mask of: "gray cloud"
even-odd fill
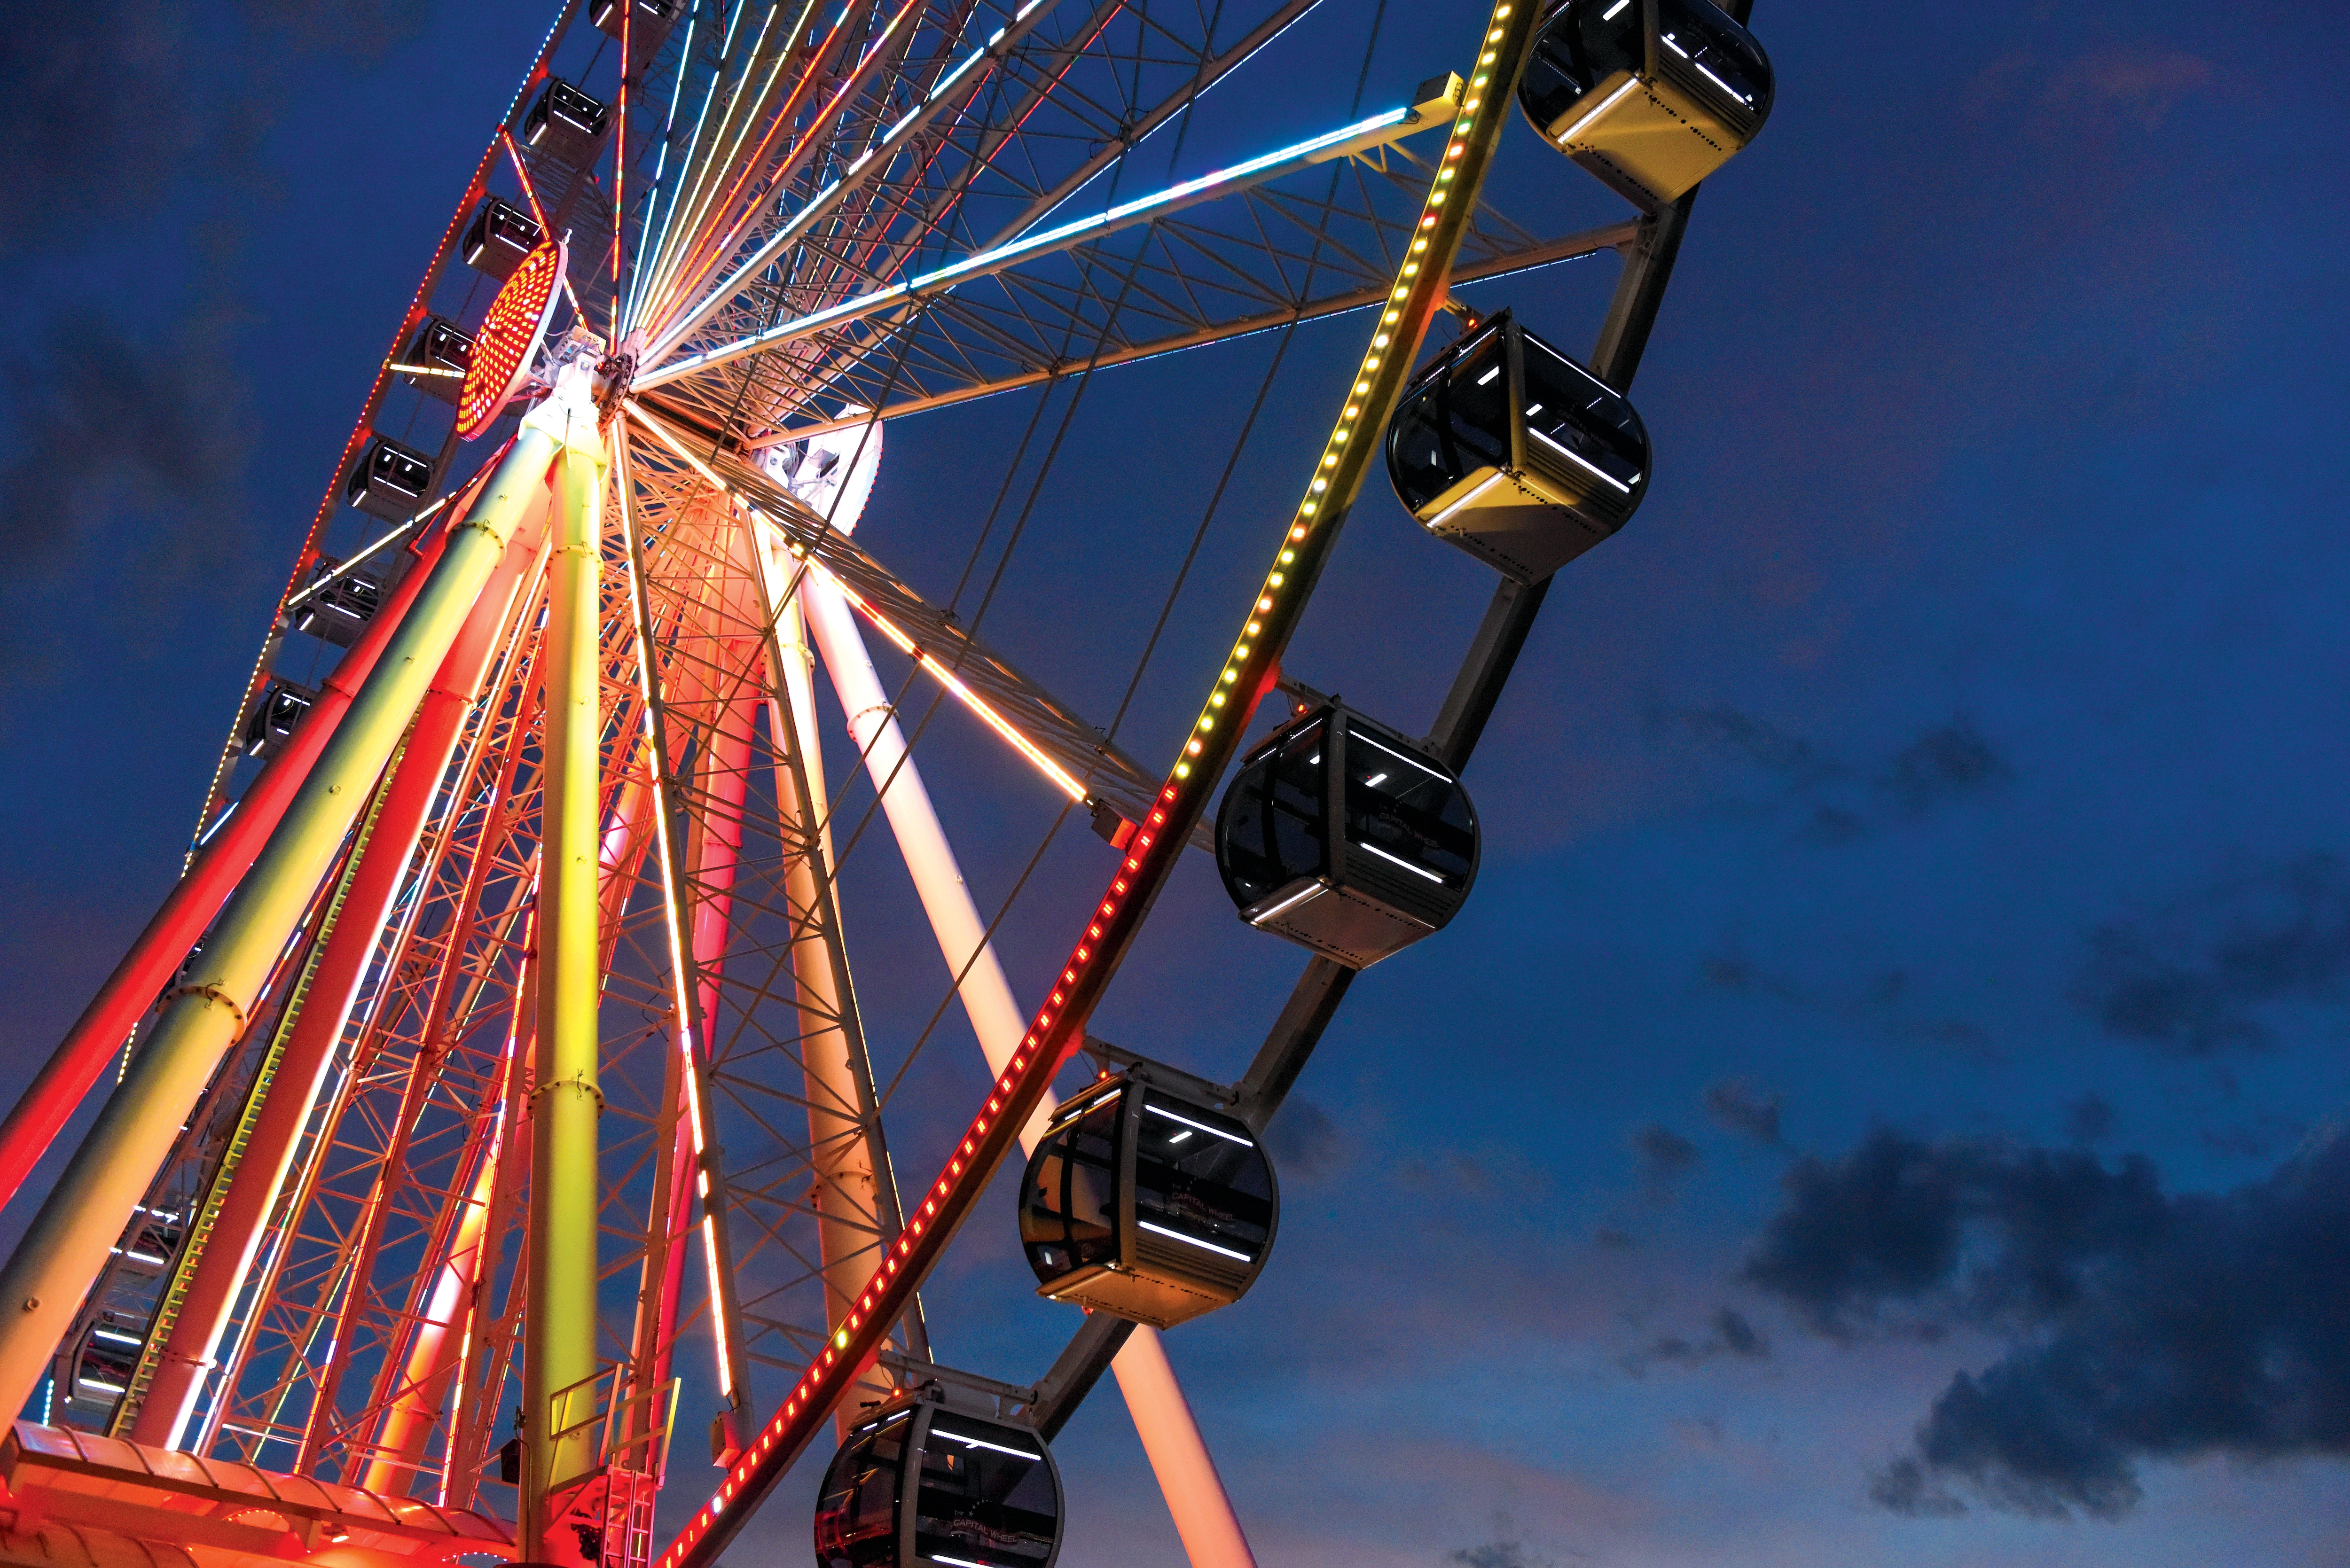
[[[1513,1519],[1504,1512],[1495,1517],[1493,1539],[1481,1545],[1458,1549],[1447,1553],[1443,1561],[1467,1568],[1556,1568],[1556,1560],[1534,1554],[1518,1538]],[[1590,1553],[1569,1549],[1568,1557],[1577,1561],[1589,1560]]]
[[[256,540],[236,494],[245,469],[237,255],[250,223],[273,204],[260,176],[259,149],[294,75],[336,65],[369,66],[422,27],[426,0],[255,0],[203,12],[148,0],[37,1],[14,8],[0,52],[0,278],[11,282],[20,318],[0,370],[0,663],[21,677],[39,657],[46,632],[16,612],[54,599],[60,573],[74,597],[97,598],[107,630],[140,630],[197,575],[239,564]],[[100,260],[142,246],[195,259],[192,282],[163,326],[135,331],[47,279],[80,275],[72,258],[101,246]]]
[[[2350,868],[2332,854],[2318,853],[2230,877],[2143,919],[2111,923],[2094,931],[2073,989],[2074,997],[2107,1032],[2171,1055],[2202,1057],[2230,1050],[2266,1048],[2275,1043],[2275,1030],[2257,1014],[2263,1005],[2283,1001],[2335,1001],[2350,973]]]
[[[1732,950],[1701,958],[1698,971],[1704,984],[1714,989],[1823,1012],[1865,1027],[1882,1031],[1894,1039],[1953,1051],[1979,1062],[2005,1060],[1984,1029],[1961,1018],[1920,1016],[1914,1010],[1910,976],[1899,970],[1882,972],[1856,990],[1808,989],[1789,974],[1763,969]],[[1721,1120],[1721,1110],[1712,1105],[1709,1092],[1709,1108]]]
[[[69,316],[53,321],[44,340],[0,362],[0,403],[11,415],[13,440],[0,467],[0,607],[11,610],[0,630],[0,666],[20,669],[37,649],[24,639],[21,607],[51,571],[77,549],[96,545],[115,553],[120,563],[95,615],[99,623],[139,623],[160,611],[172,588],[197,570],[217,571],[241,564],[253,540],[243,522],[239,493],[247,449],[236,390],[206,372],[224,335],[214,322],[192,321],[171,341],[138,341],[98,316]]]
[[[2265,1115],[2227,1127],[2204,1129],[2198,1135],[2201,1145],[2218,1154],[2238,1158],[2266,1159],[2306,1136],[2308,1124],[2272,1115]]]
[[[1694,1143],[1659,1124],[1651,1123],[1636,1130],[1629,1140],[1651,1194],[1661,1196],[1671,1185],[1700,1161],[1700,1152]]]
[[[2350,1134],[2337,1127],[2307,1144],[2268,1179],[2224,1195],[2167,1195],[2142,1158],[2110,1168],[2085,1152],[1919,1140],[1881,1130],[1839,1162],[1805,1158],[1786,1178],[1786,1201],[1747,1261],[1745,1278],[1787,1301],[1815,1330],[1842,1336],[1908,1315],[1923,1324],[1973,1326],[2010,1337],[2013,1348],[1988,1369],[1954,1376],[1918,1429],[1915,1449],[1877,1477],[1871,1494],[1882,1506],[1920,1515],[1954,1511],[1960,1488],[1993,1506],[2037,1515],[2119,1517],[2139,1498],[2138,1462],[2220,1453],[2253,1459],[2350,1454],[2350,1346],[2339,1331],[2340,1302],[2350,1298]]]
[[[1317,1105],[1294,1094],[1284,1101],[1280,1112],[1265,1128],[1265,1144],[1283,1175],[1311,1179],[1336,1165],[1340,1155],[1337,1127]]]
[[[1807,739],[1725,704],[1701,708],[1651,706],[1647,714],[1648,733],[1659,744],[1677,740],[1739,761],[1777,781],[1779,800],[1743,805],[1742,812],[1794,817],[1799,838],[1830,844],[1852,841],[1894,821],[1916,818],[1945,802],[1981,793],[2012,775],[2011,766],[1963,715],[1918,733],[1878,765],[1857,765],[1840,759]]]
[[[1850,779],[1853,771],[1806,740],[1724,704],[1695,709],[1651,708],[1647,718],[1652,736],[1678,732],[1703,747],[1737,753],[1754,766],[1802,786]]]
[[[1947,798],[1974,793],[2010,775],[2009,767],[1969,722],[1961,718],[1926,732],[1900,750],[1876,782],[1877,787],[1913,815]]]
[[[2064,1128],[2066,1138],[2077,1143],[2095,1143],[2109,1136],[2116,1123],[2116,1114],[2111,1105],[2102,1096],[2092,1091],[2067,1104]]]
[[[1495,1541],[1474,1547],[1458,1549],[1447,1554],[1446,1562],[1463,1565],[1467,1568],[1550,1568],[1550,1560],[1530,1556],[1521,1542],[1513,1541]]]
[[[1704,1105],[1709,1115],[1723,1127],[1765,1144],[1776,1144],[1780,1137],[1782,1102],[1778,1094],[1765,1095],[1742,1080],[1726,1080],[1711,1085],[1704,1093]]]
[[[1650,1366],[1661,1364],[1692,1367],[1721,1356],[1746,1359],[1766,1359],[1771,1353],[1767,1340],[1742,1314],[1727,1306],[1719,1309],[1709,1322],[1709,1334],[1694,1340],[1679,1335],[1661,1336],[1620,1362],[1626,1370],[1638,1376]]]
[[[431,7],[422,0],[353,0],[315,5],[288,0],[250,0],[224,14],[146,0],[36,0],[12,7],[7,39],[0,47],[0,141],[11,153],[0,165],[0,200],[10,220],[0,231],[0,263],[45,245],[78,243],[107,224],[131,218],[151,220],[155,209],[193,182],[242,179],[251,169],[259,138],[267,129],[278,78],[296,67],[325,61],[367,66],[420,31]]]

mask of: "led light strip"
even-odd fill
[[[833,587],[889,641],[905,653],[1075,803],[1088,799],[1084,784],[1044,752],[994,706],[962,681],[951,668],[923,648],[840,577],[817,560],[769,514],[737,491],[631,400],[627,404],[629,411],[719,492],[735,501],[761,525],[775,533],[786,551]]]
[[[946,91],[951,85],[962,85],[964,93],[977,88],[978,78],[964,85],[961,79],[980,58],[1001,62],[1044,20],[1055,0],[1025,0],[1008,25],[996,30],[983,47],[953,70],[941,87],[895,124],[838,178],[822,188],[712,292],[664,328],[643,358],[647,368],[660,364],[680,343],[775,264],[775,260],[873,173],[884,169],[925,126],[957,105],[963,94]]]
[[[682,286],[679,275],[704,262],[713,267],[725,253],[723,240],[712,257],[713,223],[724,222],[721,210],[743,191],[749,170],[763,165],[775,131],[806,111],[800,97],[818,81],[831,79],[839,47],[869,25],[874,8],[870,4],[845,4],[821,44],[813,45],[804,57],[797,81],[770,121],[770,97],[794,66],[797,51],[790,47],[818,8],[817,0],[805,0],[780,48],[769,52],[767,39],[782,8],[771,4],[723,113],[716,135],[731,138],[724,149],[697,161],[705,175],[695,182],[685,231],[675,252],[665,256],[654,296],[657,315],[669,307]],[[868,84],[868,72],[881,48],[921,0],[905,0],[848,71],[837,78],[836,94],[811,120],[819,125],[837,119],[846,102]],[[773,61],[755,94],[743,92],[754,64],[765,53]],[[760,123],[771,126],[750,158],[743,157],[746,140]],[[774,173],[778,183],[788,182],[793,166],[789,159]],[[713,178],[712,171],[734,170],[733,179]],[[753,200],[750,216],[764,209],[764,201]]]
[[[542,244],[554,238],[546,212],[541,204],[530,175],[509,130],[502,127],[499,135],[509,155],[510,161],[540,230]],[[575,317],[584,324],[588,319],[568,276],[567,263],[557,275],[565,296],[569,299]]]
[[[1627,496],[1630,493],[1629,486],[1609,474],[1557,441],[1539,431],[1528,427],[1526,432]]]
[[[1419,343],[1447,294],[1451,268],[1464,240],[1540,16],[1534,0],[1502,0],[1494,8],[1470,84],[1404,262],[1322,460],[1206,705],[1042,1007],[941,1172],[886,1247],[877,1274],[839,1319],[837,1329],[709,1499],[655,1560],[657,1568],[712,1568],[745,1518],[818,1436],[898,1320],[913,1305],[920,1284],[968,1217],[1067,1057],[1084,1044],[1084,1027],[1156,897],[1170,877],[1222,774],[1240,749],[1248,712],[1274,683],[1279,659],[1349,507],[1380,452],[1380,434],[1399,400]],[[630,413],[658,431],[631,403]]]
[[[1170,210],[1225,193],[1221,190],[1290,163],[1309,165],[1334,154],[1332,151],[1390,130],[1416,129],[1409,108],[1399,108],[1094,214],[1055,226],[776,326],[740,340],[666,364],[636,378],[635,387],[647,390],[690,373],[768,348],[793,342],[910,297],[926,295],[1034,254],[1071,246],[1082,240],[1156,217]]]
[[[1137,1220],[1140,1230],[1193,1246],[1223,1256],[1245,1262],[1254,1262],[1252,1255],[1194,1237],[1178,1231],[1146,1220]]]
[[[1261,913],[1251,919],[1251,925],[1260,926],[1306,899],[1329,890],[1327,885],[1316,880],[1274,907]]]
[[[1177,1122],[1185,1127],[1246,1147],[1256,1147],[1252,1140],[1196,1121],[1153,1105],[1146,1103],[1144,1111]]]
[[[810,570],[833,586],[894,645],[915,660],[973,713],[996,732],[1076,803],[1087,798],[1084,785],[1042,751],[985,700],[971,690],[951,670],[921,647],[828,568],[787,541],[791,553],[806,560]],[[754,507],[748,507],[768,528],[776,526]]]
[[[1562,145],[1571,141],[1641,84],[1636,77],[1622,85],[1606,99],[1554,140]]]
[[[943,1438],[964,1445],[969,1448],[983,1449],[1034,1461],[1041,1461],[1043,1455],[984,1440],[958,1432],[949,1431],[933,1425],[929,1435],[935,1438]]]
[[[627,541],[628,583],[634,629],[646,746],[644,752],[664,904],[663,928],[671,957],[672,999],[697,1185],[703,1210],[698,1229],[707,1277],[717,1376],[723,1398],[733,1402],[738,1381],[733,1325],[726,1317],[720,1241],[715,1226],[708,1151],[711,1142],[688,990],[692,969],[686,916],[679,896],[663,767],[666,748],[658,720],[661,708],[655,687],[654,655],[649,606],[639,566],[641,544],[637,529],[632,476],[625,442],[615,431],[611,439]]]

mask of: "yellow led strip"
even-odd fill
[[[1271,686],[1279,660],[1400,398],[1426,328],[1446,296],[1451,265],[1464,239],[1539,17],[1534,0],[1504,0],[1495,6],[1463,103],[1401,268],[1322,458],[1201,714],[1035,1021],[941,1173],[885,1250],[880,1269],[716,1491],[661,1552],[655,1568],[711,1568],[751,1511],[818,1434],[874,1356],[959,1226],[970,1214],[1066,1058],[1083,1042],[1085,1024],[1239,745],[1253,702]]]

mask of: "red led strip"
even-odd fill
[[[489,428],[520,383],[552,320],[556,293],[568,262],[563,241],[545,240],[525,257],[495,296],[479,330],[460,393],[455,431],[461,440],[471,441]]]
[[[1371,462],[1430,322],[1447,296],[1451,262],[1466,234],[1540,11],[1530,0],[1497,4],[1450,140],[1404,261],[1324,453],[1232,650],[1177,762],[1033,1024],[942,1171],[888,1249],[879,1271],[776,1412],[731,1467],[717,1491],[658,1557],[655,1568],[710,1568],[750,1511],[816,1437],[913,1299],[918,1286],[979,1199],[1064,1061],[1082,1044],[1085,1025],[1243,737],[1249,711],[1265,690]]]

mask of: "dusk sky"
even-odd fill
[[[2333,5],[1800,6],[1758,0],[1778,101],[1760,140],[1706,184],[1633,397],[1656,442],[1655,478],[1637,518],[1563,573],[1466,777],[1484,830],[1478,887],[1450,929],[1365,973],[1273,1130],[1284,1203],[1277,1251],[1253,1294],[1167,1341],[1261,1563],[1288,1568],[2343,1564],[2350,1552],[2350,814],[2345,292],[2350,223],[2338,153],[2350,38]],[[277,589],[416,276],[547,21],[546,6],[86,1],[21,7],[0,47],[0,273],[14,326],[0,351],[0,720],[16,848],[0,862],[0,1088],[14,1097],[168,888]],[[1152,770],[1168,763],[1312,465],[1367,327],[1355,316],[1107,371],[1089,380],[982,635],[1097,722],[1114,712],[1271,358],[1284,358],[1119,739]],[[1286,667],[1409,733],[1428,728],[1493,578],[1419,532],[1375,478]],[[1469,0],[1329,0],[1200,108],[1180,151],[1146,142],[1126,195],[1344,123],[1378,12],[1367,110],[1466,60],[1487,7]],[[1241,1074],[1306,955],[1240,924],[1202,857],[1167,894],[1094,1031],[1215,1079]],[[927,595],[948,597],[1037,398],[1029,392],[896,422],[859,541]],[[926,1294],[941,1357],[1012,1382],[1040,1376],[1075,1321],[1032,1293],[1003,1179]],[[1066,1568],[1175,1568],[1183,1555],[1109,1383],[1055,1444],[1071,1497]],[[1057,807],[986,738],[943,716],[917,749],[983,909],[1012,894]],[[938,1007],[947,975],[879,832],[842,872],[851,950],[884,1078]],[[1001,937],[1013,987],[1032,1006],[1111,862],[1076,824],[1041,858]],[[1487,199],[1545,234],[1616,219],[1625,205],[1516,123]],[[901,1178],[921,1180],[984,1080],[967,1031],[950,1018],[892,1134]],[[1617,268],[1605,255],[1461,291],[1587,354]],[[816,1455],[779,1490],[729,1562],[803,1563]]]

